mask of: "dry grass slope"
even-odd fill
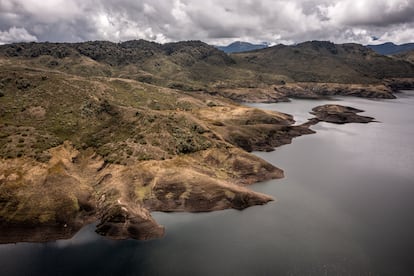
[[[272,198],[249,190],[244,185],[267,179],[283,177],[282,171],[243,150],[268,149],[277,144],[290,142],[290,138],[310,132],[307,128],[291,127],[292,116],[275,112],[266,112],[241,106],[222,97],[200,92],[187,92],[114,76],[73,74],[68,69],[50,68],[43,61],[51,58],[48,54],[35,57],[1,57],[0,62],[0,81],[2,93],[0,104],[0,228],[9,234],[1,238],[1,242],[36,241],[68,237],[90,220],[99,220],[98,232],[109,237],[147,239],[162,236],[164,230],[151,218],[150,210],[175,211],[208,211],[229,208],[243,209],[252,205],[264,204]],[[65,62],[98,70],[109,66],[87,58],[66,56]]]
[[[289,96],[308,96],[311,89],[315,95],[349,93],[349,84],[318,84],[314,81],[345,83],[358,81],[362,83],[351,88],[362,96],[388,97],[389,90],[382,83],[384,78],[414,76],[414,65],[404,61],[379,56],[358,45],[336,45],[324,42],[310,42],[292,47],[278,46],[258,51],[229,56],[213,47],[198,41],[171,43],[163,45],[140,40],[117,43],[100,41],[70,44],[66,43],[23,43],[0,46],[0,229],[8,235],[0,237],[0,242],[31,240],[40,241],[71,236],[85,223],[99,219],[98,232],[109,237],[146,239],[163,236],[164,229],[151,218],[150,211],[208,211],[229,208],[241,209],[270,201],[270,197],[247,189],[245,185],[272,178],[284,177],[281,170],[248,153],[254,150],[272,150],[298,136],[313,133],[308,125],[292,126],[294,122],[290,115],[244,107],[220,95],[235,99],[266,100],[272,101]],[[411,85],[409,78],[405,84]]]

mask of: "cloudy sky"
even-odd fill
[[[211,44],[224,45],[237,40],[253,42],[262,42],[291,44],[311,40],[327,40],[339,43],[348,42],[355,42],[363,44],[376,44],[388,41],[399,43],[414,42],[414,0],[0,0],[0,44],[22,41],[31,41],[74,42],[90,40],[108,40],[116,42],[140,38],[160,42],[166,42],[184,40],[201,40]]]

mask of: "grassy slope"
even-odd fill
[[[5,231],[19,235],[27,235],[27,240],[42,240],[48,237],[33,238],[33,231],[39,226],[52,226],[71,234],[84,223],[92,218],[100,218],[99,232],[116,238],[134,237],[144,239],[162,235],[162,230],[152,219],[147,210],[207,211],[228,208],[244,208],[269,201],[270,197],[250,191],[242,186],[260,180],[282,177],[282,171],[263,161],[241,150],[239,146],[247,150],[268,149],[279,143],[289,143],[291,138],[309,132],[306,127],[291,127],[292,119],[289,115],[262,111],[239,106],[223,98],[203,93],[180,91],[123,78],[71,74],[64,68],[60,72],[56,67],[52,69],[39,62],[51,56],[41,56],[33,58],[0,58],[0,82],[3,95],[0,100],[0,228],[12,225],[25,225],[33,229],[25,232]],[[65,61],[79,65],[85,62],[92,70],[101,68],[88,65],[96,62],[85,57],[66,57]],[[13,241],[17,237],[11,237],[3,241]]]
[[[42,67],[48,70],[57,70],[82,76],[99,76],[128,78],[157,85],[185,90],[214,90],[223,88],[258,87],[289,82],[371,83],[381,83],[383,79],[394,78],[414,77],[414,65],[407,62],[379,55],[367,48],[356,44],[342,44],[338,45],[327,42],[316,41],[303,43],[295,46],[288,46],[280,45],[250,52],[233,54],[229,56],[213,47],[201,42],[195,41],[171,43],[163,45],[140,40],[124,42],[119,44],[108,42],[90,42],[71,44],[35,43],[24,43],[0,46],[0,55],[23,59],[30,66]]]
[[[414,77],[414,65],[401,61],[397,61],[387,57],[379,55],[367,48],[356,44],[346,44],[338,45],[327,42],[312,41],[314,42],[307,42],[294,46],[288,46],[280,45],[257,51],[245,53],[232,54],[231,56],[239,66],[266,73],[270,72],[288,76],[295,81],[302,82],[322,82],[345,83],[379,83],[383,78],[402,77]]]
[[[401,60],[407,61],[413,64],[414,64],[414,50],[412,50],[402,53],[394,55],[393,56],[393,57],[398,59]]]
[[[163,230],[152,220],[148,210],[206,211],[227,208],[243,208],[272,200],[267,196],[252,192],[242,186],[256,181],[283,176],[282,171],[241,150],[268,150],[291,141],[292,137],[312,132],[306,127],[291,127],[292,119],[290,115],[261,111],[242,107],[224,98],[200,92],[185,92],[181,90],[214,90],[224,88],[255,87],[295,80],[305,80],[310,76],[339,82],[357,74],[365,65],[356,68],[353,59],[343,57],[361,55],[344,51],[345,46],[335,46],[333,50],[318,46],[323,62],[311,57],[316,53],[313,44],[308,45],[300,59],[293,58],[297,53],[290,48],[280,47],[284,52],[275,51],[278,47],[230,57],[208,45],[198,42],[187,42],[162,45],[141,41],[121,43],[93,42],[77,44],[17,44],[0,46],[0,226],[21,225],[53,225],[70,233],[63,225],[75,230],[89,219],[98,217],[101,221],[99,231],[103,234],[115,237],[147,238],[161,235]],[[395,64],[397,73],[404,68],[410,74],[410,67],[404,67],[408,63],[387,59],[380,59],[368,53],[365,61],[374,60],[376,64]],[[380,70],[374,66],[359,81],[367,82],[380,81],[372,75]],[[321,63],[338,66],[338,71],[324,69]],[[300,61],[305,65],[294,71],[289,68]],[[346,72],[344,79],[335,79],[341,72]],[[285,57],[284,62],[274,62],[281,57]],[[335,49],[347,53],[334,54]]]

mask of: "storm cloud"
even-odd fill
[[[213,44],[225,44],[238,40],[253,42],[262,42],[291,44],[309,40],[327,40],[339,43],[346,42],[355,42],[365,44],[386,42],[405,43],[414,41],[414,1],[408,0],[264,0],[127,0],[111,1],[107,0],[0,0],[0,44],[21,41],[39,41],[74,42],[92,40],[108,40],[116,42],[140,38],[159,42],[166,42],[184,40],[200,40]]]

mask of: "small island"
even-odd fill
[[[313,108],[311,114],[315,115],[315,118],[311,121],[322,121],[330,123],[340,124],[351,123],[369,123],[375,121],[375,119],[371,117],[363,116],[357,114],[365,111],[351,107],[338,105],[328,104],[327,105],[319,106]]]

